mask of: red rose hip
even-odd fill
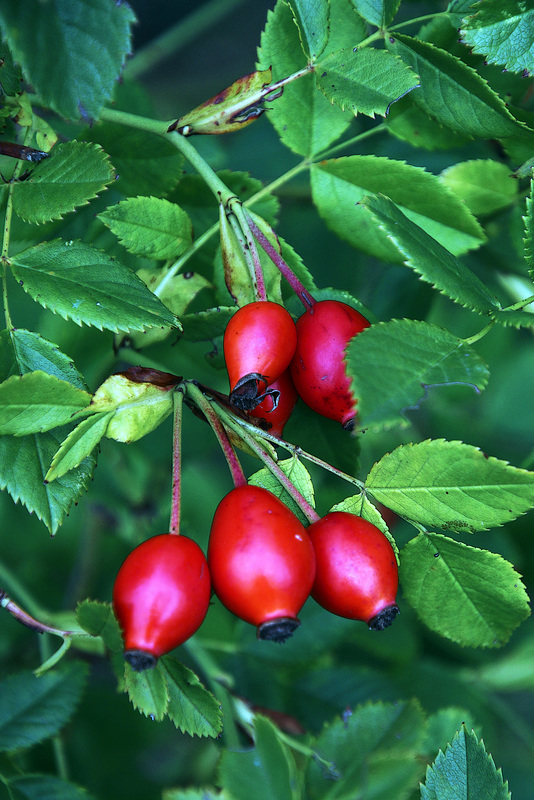
[[[351,306],[335,300],[325,300],[314,303],[297,321],[297,346],[290,368],[293,381],[299,395],[309,407],[323,416],[340,422],[348,430],[354,428],[355,406],[356,402],[350,390],[350,380],[346,373],[345,348],[351,338],[371,325],[368,320]]]
[[[398,569],[394,551],[388,539],[378,528],[362,518],[349,512],[331,512],[307,528],[316,556],[316,575],[311,595],[323,607],[336,615],[366,622],[371,630],[381,630],[390,625],[398,612],[396,597],[398,586]]]
[[[240,307],[227,324],[223,341],[224,355],[230,383],[230,400],[233,405],[245,411],[253,409],[260,401],[266,388],[271,384],[288,368],[295,351],[297,339],[295,324],[291,316],[282,305],[268,301],[257,301]]]
[[[256,626],[258,638],[282,642],[300,625],[297,615],[309,595],[315,575],[315,560],[314,551],[305,528],[291,510],[274,495],[261,487],[245,485],[234,489],[220,502],[213,519],[208,550],[208,562],[215,593],[226,607],[239,618]]]
[[[153,537],[140,544],[128,555],[119,570],[113,586],[113,610],[124,632],[125,658],[137,672],[154,666],[158,658],[183,643],[195,633],[205,618],[210,601],[211,583],[206,559],[201,549],[193,540],[181,535],[163,534]]]

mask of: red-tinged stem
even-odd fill
[[[313,305],[316,301],[301,282],[258,226],[250,215],[245,211],[245,215],[247,223],[253,235],[266,253],[288,282],[305,307],[307,309]]]
[[[247,480],[232,444],[225,429],[224,428],[211,403],[196,384],[192,381],[188,381],[186,385],[186,390],[189,397],[204,415],[218,440],[225,457],[231,473],[233,482],[235,487],[242,486],[247,484]]]
[[[4,591],[0,589],[0,607],[4,608],[18,621],[27,627],[40,633],[50,633],[64,638],[73,635],[74,631],[62,630],[49,626],[37,620],[21,608],[13,601],[9,597]]]
[[[299,506],[310,523],[312,523],[320,519],[319,515],[298,490],[280,467],[271,456],[251,434],[240,426],[238,422],[218,405],[216,405],[217,413],[221,419],[224,425],[234,431],[250,449],[252,449],[269,470],[277,479]]]
[[[173,436],[173,454],[172,477],[172,495],[171,514],[169,530],[171,534],[179,535],[180,531],[181,482],[181,443],[183,398],[184,392],[182,385],[174,393],[174,413]]]

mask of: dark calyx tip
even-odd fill
[[[287,617],[283,617],[275,619],[268,620],[257,627],[257,638],[261,640],[267,640],[282,643],[286,641],[301,624],[297,618]]]
[[[258,373],[250,373],[241,378],[237,383],[230,394],[230,403],[235,407],[243,411],[252,411],[263,399],[260,388],[264,389],[267,383],[264,377]]]
[[[135,672],[141,672],[155,667],[157,660],[155,656],[145,651],[137,650],[130,650],[124,652],[124,658]]]
[[[386,607],[371,619],[368,624],[369,629],[378,631],[383,630],[391,625],[399,611],[399,609],[395,603]]]
[[[356,422],[354,417],[352,417],[352,418],[343,423],[342,426],[343,430],[348,432],[352,432],[355,430]]]

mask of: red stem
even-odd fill
[[[40,633],[49,633],[63,637],[69,636],[73,635],[74,631],[62,630],[47,625],[37,620],[30,615],[13,602],[4,591],[0,589],[0,607],[4,608],[18,621],[27,627]]]
[[[266,253],[286,279],[307,310],[313,305],[316,301],[274,247],[254,221],[250,215],[245,211],[248,224],[253,235]]]
[[[315,522],[320,519],[319,515],[298,490],[281,468],[255,438],[246,430],[240,427],[238,422],[234,421],[233,416],[229,414],[218,405],[218,410],[223,420],[256,454],[273,475],[274,475],[298,505],[310,523]]]
[[[242,486],[247,484],[247,480],[232,444],[225,429],[214,410],[210,402],[204,395],[200,388],[192,381],[187,383],[187,392],[189,397],[205,416],[220,444],[230,470],[233,482],[235,487]]]
[[[173,453],[172,476],[172,499],[169,532],[175,535],[180,535],[181,482],[181,433],[182,425],[183,387],[178,387],[174,394],[174,400],[175,406],[174,413],[173,436]]]

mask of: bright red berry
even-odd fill
[[[213,519],[208,550],[208,560],[214,591],[225,606],[238,617],[256,626],[258,638],[283,642],[300,624],[297,615],[309,595],[315,574],[315,558],[313,549],[305,528],[294,514],[271,492],[257,486],[245,485],[234,489],[220,502]]]
[[[225,331],[223,344],[225,360],[230,382],[230,402],[242,410],[252,410],[268,385],[272,384],[288,367],[295,351],[297,339],[295,324],[291,316],[282,305],[268,301],[258,301],[240,307],[229,321]]]
[[[297,321],[297,347],[291,363],[291,373],[294,384],[300,396],[308,406],[321,415],[340,422],[347,429],[353,429],[356,402],[350,390],[350,380],[346,372],[345,349],[350,339],[371,325],[367,319],[349,305],[335,300],[325,300],[314,303]]]
[[[362,518],[349,512],[331,512],[307,528],[316,556],[316,575],[312,591],[313,598],[327,610],[342,617],[365,621],[372,630],[381,630],[390,625],[398,612],[396,597],[398,586],[398,569],[395,554],[389,540],[378,528]]]
[[[124,634],[125,658],[137,672],[154,666],[158,658],[181,644],[193,635],[205,618],[210,601],[211,587],[209,572],[205,557],[200,547],[192,540],[182,535],[162,534],[153,537],[140,544],[128,555],[119,570],[113,588],[113,608]]]
[[[269,386],[265,397],[252,411],[246,412],[251,416],[270,424],[264,428],[270,433],[278,437],[282,437],[284,427],[290,416],[299,397],[292,380],[288,368],[280,377]]]

